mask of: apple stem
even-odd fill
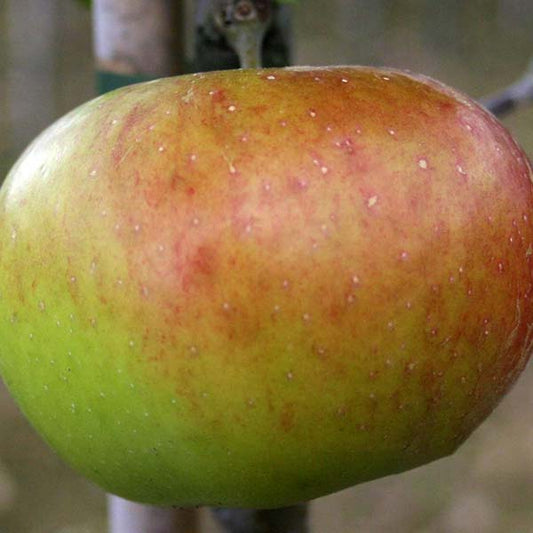
[[[280,5],[273,0],[196,0],[196,25],[194,70],[199,71],[216,70],[241,67],[241,68],[282,67],[290,63],[290,6]]]
[[[308,533],[308,516],[306,504],[302,504],[283,508],[267,510],[233,509],[219,508],[211,509],[219,523],[224,529],[224,533]]]
[[[135,503],[110,494],[108,500],[109,533],[199,533],[198,516],[195,509],[179,509],[159,507]]]
[[[481,99],[481,104],[495,115],[501,117],[510,113],[524,105],[533,103],[533,60],[531,60],[526,71],[520,79],[515,82],[494,95]]]
[[[232,1],[220,0],[214,4],[213,20],[216,27],[236,53],[239,58],[241,68],[262,68],[262,47],[265,34],[272,22],[272,0],[262,1],[262,8],[258,6],[257,0],[236,0]]]

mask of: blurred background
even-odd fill
[[[533,1],[524,0],[301,0],[293,11],[295,64],[365,64],[393,66],[426,73],[477,98],[490,94],[519,78],[533,55]],[[311,509],[312,533],[533,533],[533,370],[530,366],[508,397],[455,455],[414,471],[368,483],[313,502]],[[26,145],[39,132],[62,114],[95,95],[90,11],[78,0],[0,0],[0,180]],[[62,464],[27,424],[0,383],[0,533],[102,533],[106,531],[105,494]],[[529,155],[533,157],[533,106],[520,110],[503,120]],[[201,517],[208,532],[218,531],[206,511]]]

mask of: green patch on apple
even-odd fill
[[[532,296],[533,191],[531,167],[524,152],[494,117],[463,94],[427,78],[394,70],[357,67],[300,67],[296,68],[215,72],[164,79],[119,89],[80,106],[47,129],[26,150],[7,177],[0,193],[0,374],[30,421],[66,462],[106,490],[132,500],[163,505],[203,505],[264,508],[283,506],[318,497],[367,480],[400,472],[451,454],[492,411],[523,370],[531,351],[533,315]]]

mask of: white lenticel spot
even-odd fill
[[[290,284],[288,280],[284,280],[282,284],[283,288],[285,289],[289,288]]]
[[[312,109],[310,109],[309,112],[309,116],[313,118],[315,118],[317,115],[316,111]]]
[[[46,307],[46,305],[44,301],[39,301],[38,306],[40,310],[41,311],[45,311]]]
[[[223,309],[226,311],[228,311],[230,308],[231,307],[229,303],[228,302],[224,302],[223,305]]]
[[[117,119],[113,119],[111,123],[114,125],[115,125],[119,122],[118,121]]]
[[[89,174],[90,177],[95,177],[97,174],[97,172],[94,168]]]
[[[158,147],[158,151],[161,152],[163,152],[165,149],[165,147],[161,145]]]
[[[236,106],[235,105],[232,105],[228,106],[227,110],[230,112],[234,112],[236,110]]]
[[[292,372],[288,372],[286,376],[289,381],[293,380],[294,376]]]
[[[462,175],[466,175],[466,171],[464,170],[462,166],[458,165],[456,167],[457,172]]]
[[[268,75],[266,79],[269,80],[274,80],[277,78],[273,75]]]
[[[428,168],[428,163],[426,159],[420,159],[418,162],[419,167],[424,170]]]
[[[376,205],[378,201],[378,197],[377,195],[373,195],[375,196],[370,197],[367,202],[367,206],[370,208]]]
[[[400,257],[402,261],[406,261],[409,257],[409,255],[407,251],[402,251],[400,255]]]
[[[305,322],[309,322],[311,318],[309,314],[308,313],[304,313],[304,315],[302,317]]]
[[[322,166],[320,170],[323,175],[326,175],[329,171],[328,167],[324,166]]]
[[[349,80],[345,78],[342,78],[341,81],[343,83],[348,83]]]

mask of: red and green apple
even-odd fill
[[[176,77],[124,88],[84,104],[51,126],[30,145],[7,177],[0,194],[0,373],[25,414],[47,441],[71,465],[109,491],[129,499],[157,504],[274,507],[311,499],[363,481],[408,469],[452,453],[494,408],[527,363],[533,340],[532,264],[533,244],[533,194],[531,166],[522,150],[494,117],[461,93],[424,77],[386,69],[334,67],[231,71]]]

